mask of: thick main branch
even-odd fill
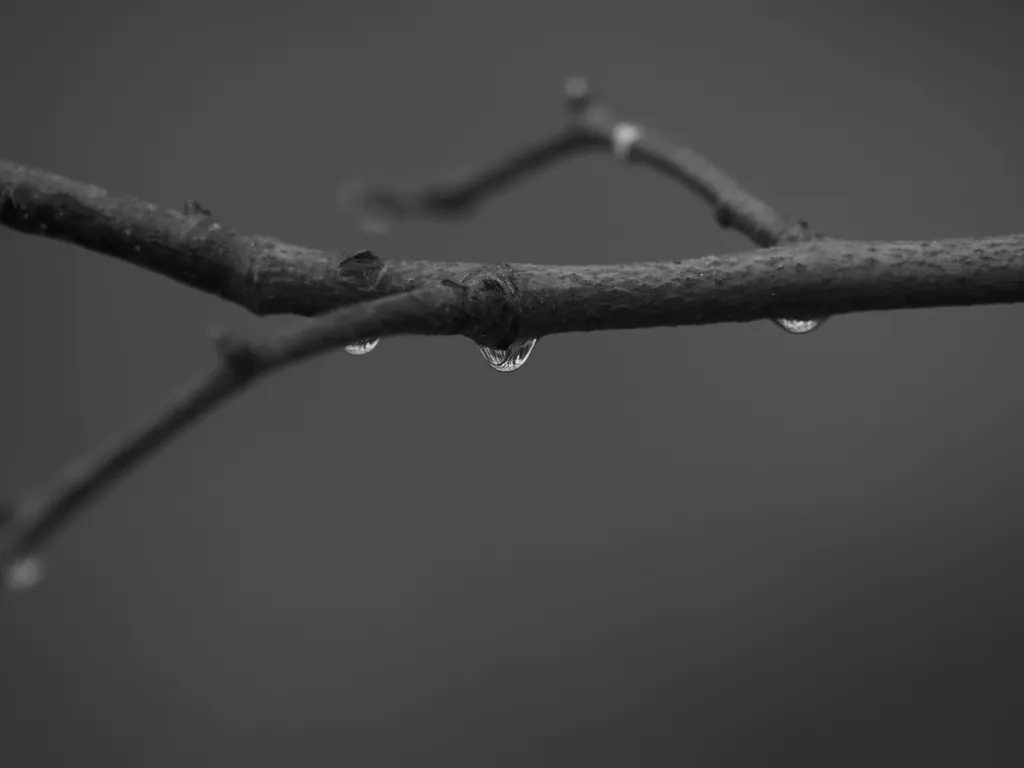
[[[534,264],[504,265],[520,286],[523,310],[520,337],[535,337],[565,332],[746,321],[778,317],[811,317],[874,310],[1017,302],[1024,300],[1024,234],[982,238],[902,242],[866,242],[819,238],[756,251],[673,261],[571,267]],[[440,284],[443,279],[455,280],[484,265],[460,262],[383,261],[379,269],[366,269],[357,258],[291,245],[269,237],[241,234],[221,225],[204,212],[183,213],[127,197],[112,196],[97,187],[0,160],[0,222],[19,231],[58,239],[104,253],[224,298],[259,314],[284,313],[315,315],[339,307]]]

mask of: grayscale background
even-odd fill
[[[339,352],[275,375],[193,428],[102,498],[46,552],[50,576],[37,590],[0,601],[0,764],[5,766],[708,766],[1019,765],[1024,529],[1022,465],[1024,305],[864,314],[837,318],[809,337],[790,336],[768,322],[543,338],[521,372],[496,374],[465,338],[393,338],[362,359]],[[672,259],[750,249],[748,242],[718,228],[704,204],[665,178],[601,155],[575,159],[508,191],[463,223],[412,223],[376,238],[335,207],[334,190],[345,178],[414,179],[497,156],[562,125],[561,82],[585,74],[623,115],[698,148],[775,206],[835,236],[860,239],[932,239],[1022,231],[1024,53],[1013,2],[527,2],[37,2],[6,0],[0,13],[0,155],[173,208],[194,197],[238,230],[347,253],[368,246],[383,258],[579,264]],[[236,307],[101,255],[1,228],[0,490],[28,488],[133,418],[214,359],[206,332],[215,323],[252,330],[278,327],[290,318],[255,319]]]

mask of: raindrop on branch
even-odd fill
[[[24,556],[15,560],[6,566],[3,573],[3,584],[5,589],[10,592],[16,592],[25,591],[34,587],[41,582],[44,575],[44,568],[40,559],[33,556]]]
[[[501,350],[479,345],[480,352],[494,370],[505,372],[517,371],[526,361],[536,344],[537,339],[529,339],[525,340],[516,340],[507,350]]]
[[[773,318],[772,321],[785,330],[794,334],[806,334],[818,328],[828,318],[808,319],[789,319]]]
[[[363,339],[344,347],[344,350],[350,354],[357,356],[367,354],[375,349],[379,343],[380,338],[375,338]]]

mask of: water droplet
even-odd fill
[[[352,344],[345,346],[344,350],[350,354],[355,355],[364,355],[374,350],[379,343],[380,338],[375,338],[363,339]]]
[[[479,346],[480,353],[495,370],[505,372],[515,371],[525,363],[536,343],[537,339],[528,339],[526,340],[518,340],[505,350],[500,350],[483,346]]]
[[[791,333],[798,334],[806,334],[818,328],[828,318],[806,319],[789,319],[773,318],[773,320],[778,326]]]
[[[23,556],[12,562],[4,569],[3,578],[3,584],[7,591],[13,592],[24,591],[32,588],[41,582],[45,572],[41,561],[38,557],[30,556]]]

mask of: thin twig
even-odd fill
[[[41,488],[25,495],[17,502],[0,505],[6,513],[0,520],[0,567],[11,564],[34,552],[68,524],[90,498],[119,479],[193,423],[231,397],[243,391],[258,378],[287,365],[364,338],[403,334],[453,334],[480,331],[480,312],[494,313],[479,302],[467,301],[467,287],[445,284],[347,307],[281,331],[263,340],[250,341],[224,332],[214,337],[219,360],[210,370],[190,380],[151,413],[88,454],[73,461]],[[494,300],[495,292],[476,292],[476,299]]]
[[[742,234],[762,248],[820,237],[807,223],[784,216],[744,187],[696,150],[667,139],[618,115],[607,103],[601,101],[583,78],[571,78],[564,86],[565,101],[570,117],[570,124],[549,137],[489,163],[424,182],[387,185],[346,182],[338,193],[344,205],[361,209],[373,219],[443,218],[463,214],[485,199],[536,172],[586,150],[607,150],[621,159],[645,165],[681,183],[712,206],[717,222]]]
[[[606,149],[622,160],[645,165],[680,183],[709,203],[720,226],[734,229],[762,248],[804,242],[823,237],[804,222],[783,215],[741,185],[695,149],[672,141],[617,115],[608,104],[601,102],[584,78],[570,78],[564,86],[565,102],[571,117],[570,125],[549,138],[491,163],[426,183],[395,185],[344,184],[338,196],[342,205],[362,209],[366,221],[376,228],[383,222],[422,217],[440,218],[467,213],[475,204],[520,180],[583,149]],[[826,316],[786,315],[804,320],[780,320],[777,315],[769,318],[786,329],[804,332],[820,327]]]
[[[338,189],[338,202],[345,207],[353,205],[362,208],[371,220],[394,221],[415,218],[444,218],[464,216],[487,197],[497,193],[558,161],[588,150],[601,150],[607,143],[574,123],[553,135],[533,142],[489,164],[455,171],[428,182],[403,185],[384,185],[355,181],[346,182]]]

